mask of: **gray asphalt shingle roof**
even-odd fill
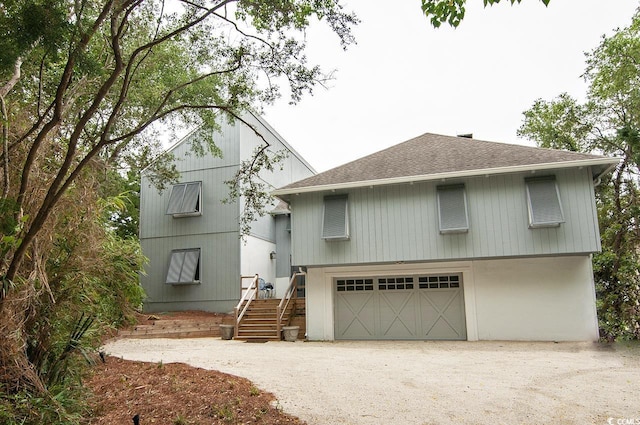
[[[482,174],[482,170],[540,164],[561,163],[574,161],[606,159],[601,156],[572,152],[485,141],[474,139],[426,133],[422,135],[380,151],[284,187],[279,190],[341,184],[347,184],[351,182],[373,181],[415,176],[425,176],[445,173],[466,172],[478,170],[478,174]]]

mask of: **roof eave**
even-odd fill
[[[598,158],[569,161],[501,167],[449,172],[423,175],[405,176],[392,178],[339,183],[322,185],[288,188],[281,188],[270,193],[274,196],[283,196],[296,194],[338,190],[365,187],[386,185],[460,178],[537,171],[566,168],[571,168],[595,166],[605,166],[605,170],[597,175],[600,176],[606,173],[621,160],[618,158],[608,158]]]

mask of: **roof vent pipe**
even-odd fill
[[[458,134],[457,137],[466,138],[472,139],[473,137],[473,133],[467,133],[465,134]]]

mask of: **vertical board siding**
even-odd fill
[[[299,180],[312,176],[314,172],[293,150],[278,134],[275,130],[262,120],[252,115],[246,115],[245,120],[258,130],[264,139],[256,135],[254,130],[245,125],[240,126],[239,132],[242,142],[239,149],[239,159],[244,160],[250,160],[257,149],[263,147],[266,140],[269,145],[268,153],[287,152],[286,157],[278,164],[274,165],[273,171],[262,169],[259,174],[260,180],[267,185],[265,191],[271,191]],[[271,216],[267,215],[259,218],[251,224],[251,235],[275,243],[275,222]],[[267,213],[274,208],[279,201],[274,199],[273,204],[265,207]]]
[[[181,174],[179,182],[202,181],[201,216],[174,218],[166,213],[172,186],[160,192],[150,184],[150,179],[143,172],[140,200],[140,239],[144,255],[149,259],[145,276],[141,276],[141,283],[148,296],[144,308],[153,311],[190,308],[217,309],[226,309],[240,298],[240,285],[241,251],[239,233],[240,202],[222,203],[228,196],[229,188],[224,182],[233,179],[239,167],[241,159],[247,159],[263,141],[252,129],[237,120],[233,125],[223,118],[220,122],[220,129],[212,134],[213,140],[222,153],[222,157],[215,157],[207,153],[201,157],[192,152],[192,143],[202,136],[201,130],[195,131],[169,150],[175,157],[175,165]],[[242,117],[260,132],[270,144],[273,151],[286,150],[292,152],[274,172],[265,172],[260,176],[270,185],[269,189],[285,185],[313,174],[313,170],[262,120],[249,114]],[[165,285],[165,280],[172,249],[201,248],[201,283],[194,285]],[[262,239],[275,242],[275,219],[267,214],[256,222],[252,233]]]
[[[291,232],[288,230],[290,217],[286,215],[279,215],[275,217],[275,230],[276,252],[276,277],[289,277],[291,273],[291,264],[290,260],[291,252]]]
[[[292,197],[292,227],[293,265],[355,264],[360,263],[437,260],[582,253],[596,252],[599,248],[599,236],[593,211],[595,207],[589,169],[571,169],[555,171],[566,221],[558,227],[529,229],[524,174],[513,174],[471,178],[451,183],[465,183],[469,213],[469,233],[439,234],[435,185],[441,182],[426,182],[402,185],[359,188],[342,192],[349,195],[350,240],[344,241],[325,241],[320,238],[323,193],[300,194]]]
[[[182,172],[180,178],[181,182],[202,181],[201,210],[202,214],[198,216],[175,218],[171,215],[166,214],[171,192],[171,185],[159,194],[156,189],[150,186],[147,179],[143,176],[144,195],[141,199],[141,206],[140,235],[141,239],[177,236],[183,235],[237,231],[239,210],[237,203],[230,203],[226,204],[221,201],[228,196],[228,188],[223,182],[233,177],[236,170],[232,167],[224,167],[188,172]]]
[[[215,131],[211,130],[211,135],[215,144],[221,151],[221,157],[215,157],[211,155],[207,151],[205,155],[200,156],[192,152],[192,146],[195,140],[200,138],[203,130],[197,130],[190,134],[184,141],[173,147],[170,151],[176,158],[175,164],[179,172],[192,171],[220,167],[231,166],[237,166],[240,156],[239,150],[240,140],[240,132],[238,127],[230,124],[225,120],[220,125],[220,129]]]
[[[145,269],[146,275],[141,276],[141,282],[146,291],[147,299],[144,304],[197,301],[228,300],[238,300],[240,288],[238,277],[240,244],[236,233],[218,233],[218,234],[142,240],[141,243],[144,254],[149,258],[149,262]],[[200,248],[200,284],[188,285],[169,285],[164,283],[169,265],[171,251],[175,249],[188,249],[190,248]]]

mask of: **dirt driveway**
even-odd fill
[[[284,410],[314,425],[337,424],[577,424],[640,424],[640,345],[603,345],[590,343],[450,342],[284,342],[248,343],[208,338],[194,339],[124,339],[111,342],[105,348],[108,353],[131,360],[155,362],[183,362],[193,366],[220,371],[248,378],[261,388],[275,394]]]

